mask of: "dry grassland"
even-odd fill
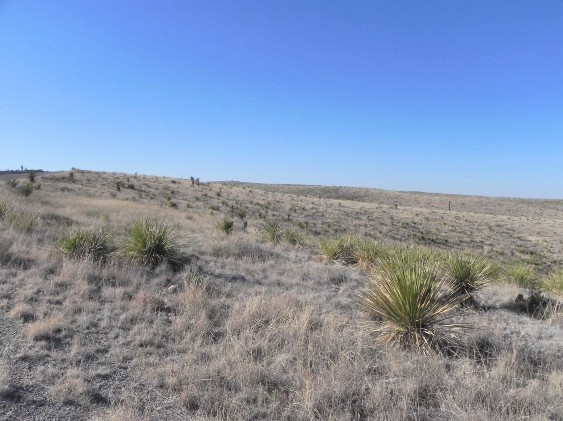
[[[366,268],[339,265],[319,258],[320,238],[352,234],[390,244],[427,246],[436,251],[469,251],[486,255],[504,268],[524,264],[539,280],[563,265],[563,202],[395,192],[337,187],[273,186],[237,183],[204,183],[194,186],[187,180],[75,170],[72,174],[37,176],[35,190],[27,197],[3,182],[0,186],[0,205],[6,204],[10,213],[0,217],[0,419],[13,420],[342,420],[563,420],[563,316],[559,313],[534,318],[513,300],[520,292],[526,297],[531,293],[509,276],[481,290],[477,298],[482,307],[462,309],[456,318],[473,326],[463,337],[465,346],[452,356],[426,355],[382,346],[363,326],[370,321],[357,307],[358,294],[368,278]],[[57,240],[72,226],[97,226],[111,232],[120,246],[134,218],[156,216],[177,226],[187,264],[176,272],[163,265],[151,269],[128,260],[119,250],[105,263],[70,258],[57,249]],[[275,246],[265,242],[259,227],[266,220],[276,220],[300,236],[299,247],[284,241]],[[226,215],[235,220],[235,232],[225,236],[215,224]]]

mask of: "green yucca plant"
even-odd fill
[[[354,237],[353,241],[354,249],[353,253],[355,258],[359,264],[366,267],[370,265],[375,264],[383,255],[383,249],[381,245],[374,240],[365,238]]]
[[[97,262],[104,262],[115,250],[114,240],[112,235],[107,231],[101,228],[83,227],[73,227],[58,238],[58,249],[67,256],[74,258],[85,258]]]
[[[533,270],[529,266],[521,265],[517,265],[508,269],[505,273],[505,277],[508,282],[513,283],[523,288],[536,289],[539,287],[539,281],[537,276]]]
[[[139,218],[133,222],[130,228],[129,236],[124,246],[124,252],[127,257],[141,264],[153,267],[165,263],[176,269],[181,268],[185,262],[185,257],[181,251],[178,229],[160,218]]]
[[[543,289],[561,297],[563,296],[563,269],[560,269],[550,274],[544,281],[543,281],[541,285]]]
[[[279,243],[283,239],[284,231],[282,224],[273,220],[269,220],[260,225],[260,231],[267,241],[275,245]]]
[[[300,233],[296,231],[292,230],[285,230],[283,235],[284,239],[288,244],[299,247],[304,247],[306,243],[305,237]]]
[[[381,343],[395,345],[405,349],[411,349],[426,353],[433,351],[442,352],[450,347],[459,343],[458,329],[467,326],[462,324],[453,323],[451,319],[454,310],[466,297],[453,288],[446,277],[441,276],[436,267],[428,262],[404,254],[399,256],[395,255],[385,259],[375,268],[370,279],[360,295],[360,307],[380,323],[373,330]]]
[[[487,283],[498,275],[496,266],[483,257],[461,253],[457,253],[449,256],[445,262],[448,275],[456,290],[461,294],[465,295],[467,298],[464,304],[474,304],[474,299],[473,294],[478,290],[484,287]]]
[[[224,218],[216,223],[216,227],[225,234],[229,234],[233,232],[234,228],[234,220],[231,219],[227,217],[224,217]]]
[[[319,247],[322,257],[327,260],[347,265],[352,265],[358,263],[358,260],[355,253],[355,247],[353,237],[339,237],[335,238],[327,238],[320,240]]]

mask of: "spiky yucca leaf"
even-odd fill
[[[467,302],[474,300],[471,294],[484,287],[487,283],[498,275],[496,266],[483,257],[461,253],[450,255],[446,262],[446,266],[448,274],[455,288],[462,294],[467,294]]]
[[[224,217],[224,218],[216,223],[216,227],[225,234],[229,234],[233,232],[234,228],[234,221],[228,217]]]
[[[85,227],[73,227],[58,238],[58,249],[66,255],[72,258],[85,258],[97,262],[105,261],[115,249],[113,237],[109,232],[101,228]]]
[[[532,289],[534,290],[539,288],[539,280],[536,274],[532,268],[528,266],[519,264],[521,265],[516,265],[508,269],[505,274],[506,280],[510,283],[514,283],[519,287]]]
[[[165,263],[169,265],[173,268],[179,268],[183,266],[185,262],[185,257],[181,251],[179,243],[179,233],[177,228],[163,220],[158,218],[139,218],[132,223],[129,234],[129,237],[124,247],[125,254],[131,259],[145,265],[153,267]]]
[[[379,321],[379,324],[372,328],[380,342],[427,353],[432,350],[439,352],[459,342],[459,329],[467,326],[450,321],[454,310],[466,297],[450,287],[446,278],[440,276],[436,268],[426,261],[404,255],[390,257],[382,261],[374,271],[364,290],[360,293],[360,307],[373,318]]]
[[[355,255],[355,248],[351,237],[337,237],[335,238],[326,238],[321,240],[319,244],[319,248],[324,259],[338,263],[348,265],[356,264],[358,261]]]
[[[542,288],[549,292],[563,298],[563,269],[559,269],[548,276],[542,283]]]
[[[279,243],[283,239],[284,231],[282,224],[275,221],[269,220],[260,225],[260,231],[267,241],[275,245]]]

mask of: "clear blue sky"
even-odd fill
[[[563,0],[330,1],[264,0],[243,1],[139,0],[0,0],[0,169],[28,168],[59,169],[79,168],[219,180],[362,186],[390,189],[509,196],[563,198]]]

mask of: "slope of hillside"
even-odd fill
[[[560,313],[531,314],[523,303],[514,303],[516,296],[531,297],[529,286],[563,266],[563,206],[560,202],[392,192],[367,189],[216,183],[193,185],[190,180],[76,170],[70,173],[41,175],[25,194],[26,179],[0,186],[0,419],[13,420],[97,420],[228,419],[301,420],[436,419],[466,420],[563,419],[563,319]],[[473,327],[462,336],[464,345],[453,355],[424,354],[382,346],[365,326],[373,323],[357,306],[358,294],[369,277],[369,267],[342,265],[321,257],[320,239],[352,234],[382,244],[428,246],[433,256],[464,250],[484,254],[505,270],[505,277],[481,290],[476,297],[481,307],[459,309],[455,318]],[[144,266],[124,253],[132,222],[141,217],[156,217],[177,229],[184,267]],[[57,241],[73,227],[95,227],[111,233],[117,250],[104,262],[64,255]],[[293,234],[274,246],[266,240],[260,228],[267,220],[278,222]],[[227,235],[216,227],[223,217],[233,218],[235,230]],[[528,270],[530,285],[515,276],[523,266]]]

